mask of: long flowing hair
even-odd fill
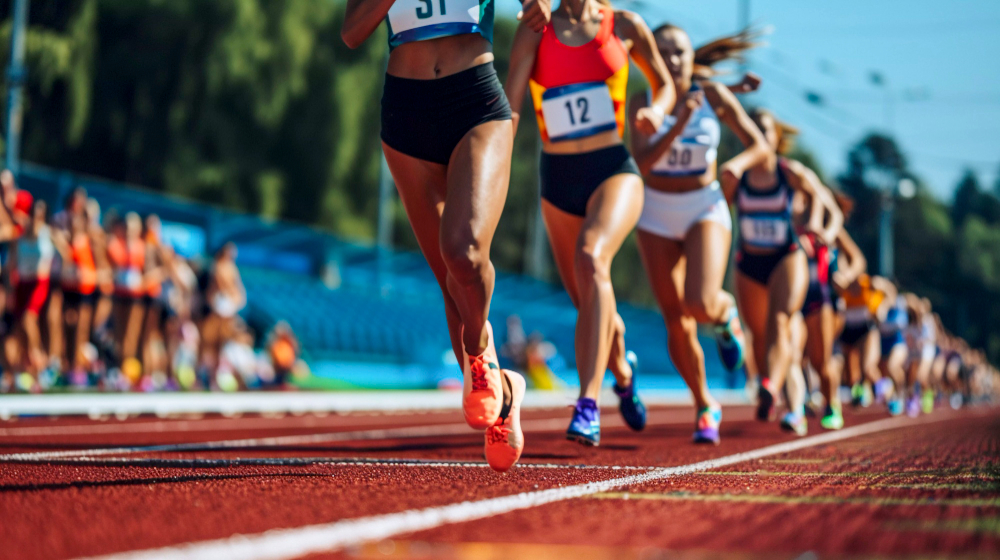
[[[713,68],[719,63],[730,60],[744,62],[746,52],[763,44],[759,39],[767,33],[763,29],[748,27],[735,34],[724,36],[711,41],[695,49],[694,58],[694,70],[693,74],[695,78],[706,79],[713,77],[720,73]],[[667,31],[675,30],[684,32],[683,28],[668,23],[660,26],[654,31],[654,35]]]

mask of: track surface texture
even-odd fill
[[[617,559],[1000,558],[1000,411],[993,409],[940,410],[917,419],[891,419],[875,408],[848,414],[846,430],[828,434],[811,419],[810,436],[800,439],[752,419],[750,407],[726,408],[720,447],[691,445],[692,409],[652,408],[648,429],[638,434],[626,429],[613,408],[603,410],[602,447],[586,448],[563,439],[569,409],[526,410],[523,420],[527,442],[521,464],[504,475],[491,472],[482,459],[483,436],[463,425],[460,411],[451,412],[231,418],[31,419],[0,423],[0,559],[135,558],[419,558]]]

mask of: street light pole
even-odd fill
[[[894,274],[894,230],[893,232],[895,199],[897,187],[893,187],[882,191],[881,196],[881,206],[879,230],[879,240],[880,244],[879,251],[879,268],[881,276],[892,279]]]
[[[20,143],[23,121],[23,91],[26,78],[26,69],[24,65],[25,53],[25,43],[28,14],[29,0],[15,0],[13,7],[13,22],[11,40],[11,58],[7,73],[9,91],[7,112],[6,157],[6,167],[13,172],[16,178],[19,174],[20,162]]]

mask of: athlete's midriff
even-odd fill
[[[565,140],[558,142],[549,142],[543,141],[542,149],[545,153],[560,155],[586,153],[622,144],[622,140],[616,131],[606,131],[591,136],[579,139]]]
[[[387,73],[393,76],[406,79],[427,80],[439,79],[493,61],[492,44],[479,34],[464,34],[405,43],[395,48],[390,55],[387,69]]]
[[[650,174],[645,177],[646,185],[653,190],[661,192],[677,194],[699,190],[708,186],[717,180],[717,167],[713,164],[701,175],[697,176],[675,177],[670,177],[658,176]]]

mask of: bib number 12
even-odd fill
[[[589,112],[589,103],[586,97],[581,97],[576,99],[576,105],[579,110],[579,124],[586,124],[590,123]],[[566,107],[571,126],[577,126],[577,120],[574,116],[573,101],[567,100],[564,106]]]
[[[417,6],[416,11],[417,19],[428,19],[434,16],[434,0],[420,0],[424,5],[424,7]],[[446,8],[446,0],[439,0],[440,12],[441,16],[447,15]]]

